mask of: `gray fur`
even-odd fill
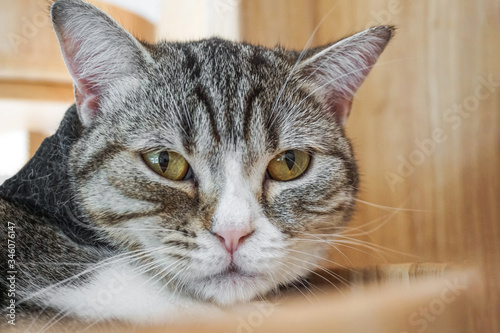
[[[302,53],[278,48],[272,49],[214,38],[186,43],[140,44],[110,18],[95,8],[78,0],[59,0],[52,6],[52,16],[66,62],[74,78],[78,113],[72,106],[66,118],[72,121],[74,139],[64,148],[64,177],[66,202],[49,202],[56,207],[65,207],[66,213],[57,215],[32,209],[33,205],[27,198],[36,193],[14,198],[13,191],[20,180],[9,182],[0,193],[1,228],[3,238],[6,221],[15,221],[21,230],[18,261],[23,265],[19,283],[20,295],[32,307],[43,306],[43,296],[29,297],[34,293],[65,279],[75,286],[84,286],[93,273],[70,279],[85,269],[128,251],[148,250],[159,245],[168,249],[159,256],[157,252],[146,253],[133,262],[137,268],[154,262],[154,269],[142,274],[150,276],[161,273],[159,283],[173,282],[168,288],[188,298],[225,305],[248,300],[303,277],[318,259],[314,257],[323,246],[319,243],[305,244],[294,240],[308,234],[338,231],[350,218],[358,185],[358,174],[352,150],[343,128],[354,94],[392,35],[392,27],[377,27],[341,41],[337,49],[334,44]],[[227,197],[227,189],[237,180],[247,195],[249,215],[279,233],[273,236],[256,227],[238,261],[249,265],[236,268],[252,277],[254,284],[231,288],[227,295],[220,296],[228,270],[214,271],[212,275],[202,276],[223,258],[209,251],[218,244],[213,232],[214,225],[231,221],[214,221],[214,213]],[[185,157],[194,172],[193,180],[176,182],[161,178],[144,163],[140,154],[159,149],[173,150]],[[266,166],[274,156],[291,148],[311,153],[311,164],[305,173],[292,182],[277,182],[266,177]],[[92,234],[79,241],[78,236],[69,236],[77,225]],[[79,264],[59,270],[50,265],[56,262],[75,262]],[[228,163],[243,167],[237,177],[233,175]],[[296,268],[285,272],[281,265],[295,260]],[[178,260],[178,265],[162,272],[169,260]],[[98,104],[84,102],[95,97]],[[35,267],[29,262],[43,262]],[[7,298],[2,293],[2,307]]]

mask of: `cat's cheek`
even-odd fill
[[[82,196],[87,206],[92,208],[92,211],[107,212],[113,213],[119,215],[134,212],[145,212],[154,211],[160,207],[155,203],[133,198],[124,194],[119,188],[112,185],[108,176],[104,173],[97,173],[90,178],[81,191]]]

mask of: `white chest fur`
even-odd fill
[[[184,297],[167,289],[155,279],[147,275],[137,273],[137,269],[127,262],[108,266],[97,270],[98,271],[91,280],[80,286],[65,286],[53,288],[43,297],[42,302],[46,305],[56,309],[68,315],[87,320],[96,321],[113,319],[142,324],[155,324],[181,320],[188,312],[191,319],[194,312],[198,318],[223,313],[220,309],[214,306]]]

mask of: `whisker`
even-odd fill
[[[307,268],[290,262],[288,263],[291,264],[295,266],[300,268],[304,268],[311,273],[316,275],[320,277],[326,281],[336,289],[342,294],[341,290],[337,287],[334,283],[323,276],[319,274],[313,270]],[[300,260],[301,259],[297,258],[291,257],[294,259]],[[324,291],[320,289],[320,291],[321,291],[323,292]],[[316,266],[318,266],[317,264]]]
[[[373,256],[373,254],[365,252],[360,249],[348,246],[344,244],[355,245],[359,245],[378,253],[382,253],[382,251],[385,251],[414,258],[419,258],[421,257],[407,253],[388,248],[371,242],[361,240],[345,235],[341,233],[335,234],[317,234],[314,236],[319,236],[319,239],[301,239],[297,238],[293,240],[301,241],[320,242],[326,242],[331,246],[333,242],[336,245],[347,247]],[[376,257],[385,261],[387,260],[382,257]],[[306,233],[302,233],[307,235],[312,236],[314,235]],[[333,239],[335,238],[344,238],[342,239]],[[327,237],[325,239],[320,237]]]
[[[371,253],[364,251],[360,249],[349,246],[344,244],[345,240],[344,241],[340,241],[335,239],[325,239],[318,237],[318,240],[302,239],[300,240],[307,241],[315,241],[324,242],[334,248],[342,254],[348,261],[351,265],[353,265],[352,263],[344,253],[338,248],[334,245],[338,245],[353,249],[358,251],[369,255],[381,260],[386,261],[386,259],[382,257],[378,257]],[[315,236],[315,235],[303,232],[303,234],[310,236]],[[328,235],[327,237],[335,237],[339,234]],[[351,242],[355,241],[355,239],[351,237]]]
[[[343,237],[351,241],[356,242],[356,245],[359,245],[367,247],[370,246],[371,249],[375,251],[385,251],[414,258],[417,259],[421,258],[420,257],[412,254],[396,250],[386,247],[373,243],[356,239],[343,235],[338,234],[340,235],[334,235],[338,237]],[[345,241],[343,240],[336,240],[339,242]]]
[[[318,240],[310,239],[297,239],[297,238],[293,240],[311,242],[324,243],[328,245],[338,251],[348,262],[350,264],[354,266],[350,259],[349,260],[348,256],[343,253],[339,248],[335,246],[336,244],[332,241],[328,241],[324,239],[316,239]],[[371,255],[370,253],[364,252],[366,253]],[[341,245],[343,244],[338,244]]]
[[[184,232],[182,231],[172,229],[158,228],[142,228],[124,227],[102,227],[104,228],[100,228],[100,230],[119,230],[138,231],[162,231],[174,232],[184,234]]]
[[[373,251],[377,253],[378,254],[371,253],[361,249],[354,246],[347,245],[345,244],[358,245],[360,244],[353,242],[352,243],[332,241],[332,243],[334,243],[337,245],[357,251],[361,253],[367,254],[367,255],[375,258],[384,262],[387,262],[387,259],[380,254],[379,256],[378,253],[380,252]],[[374,250],[373,248],[369,247],[369,249]],[[340,251],[337,247],[336,249]]]
[[[391,220],[398,212],[394,211],[389,215],[385,217],[385,220],[384,220],[378,225],[366,231],[357,233],[355,234],[347,234],[350,236],[362,236],[371,234],[387,225]]]
[[[286,283],[291,285],[301,293],[312,305],[313,303],[307,296],[307,295],[294,283],[298,281],[300,283],[305,287],[305,285],[293,275],[288,271],[285,269],[279,272],[279,274],[285,279]],[[293,278],[289,279],[282,273],[286,273],[289,276],[293,276],[291,277]],[[289,268],[283,263],[279,263],[283,266],[285,266],[285,268]],[[310,292],[310,290],[306,288],[309,292]]]
[[[45,332],[63,319],[69,314],[67,310],[68,309],[64,309],[60,311],[46,323],[36,332],[40,333],[44,333]]]
[[[92,263],[81,263],[61,262],[56,263],[52,262],[24,262],[22,263],[18,263],[18,266],[23,266],[38,265],[57,266],[88,266],[95,265]]]
[[[339,249],[337,248],[332,244],[325,241],[325,239],[323,239],[317,235],[312,234],[303,232],[301,232],[302,234],[313,237],[322,242],[326,242],[329,246],[334,247],[337,251],[341,253],[346,260],[352,265],[352,263],[348,257]],[[294,238],[294,240],[299,240],[296,238]]]
[[[292,249],[286,249],[289,251],[307,255],[330,263],[334,265],[345,269],[354,272],[352,273],[357,273],[356,271],[351,268],[344,266],[338,263],[322,257],[309,253]]]
[[[171,282],[180,274],[184,272],[187,268],[186,265],[185,267],[181,269],[171,278],[169,280],[166,284],[163,285],[159,292],[160,294],[170,283]],[[183,264],[182,262],[179,264]],[[162,278],[163,279],[165,276],[162,277]]]
[[[352,227],[350,228],[346,227],[342,227],[338,229],[341,230],[341,234],[347,230],[363,229],[367,226],[371,225],[377,222],[381,219],[385,219],[384,221],[371,229],[367,231],[365,231],[355,234],[350,234],[350,236],[361,236],[370,234],[380,229],[386,225],[399,211],[400,210],[394,209],[391,214],[381,217],[375,219],[370,222],[365,224],[358,227]],[[407,198],[404,202],[408,202]],[[321,234],[317,234],[315,235],[319,235]]]
[[[149,250],[137,250],[119,254],[106,259],[100,262],[95,266],[84,270],[70,277],[57,282],[53,284],[36,291],[29,296],[22,299],[17,304],[21,304],[29,300],[53,289],[57,287],[73,280],[81,276],[101,268],[105,266],[120,262],[124,260],[129,260],[135,257],[141,256],[147,253],[155,252],[164,247],[160,246]],[[138,252],[131,256],[130,253],[135,253],[133,252]]]
[[[370,206],[381,209],[390,211],[394,210],[398,212],[420,212],[429,213],[433,211],[429,210],[411,209],[396,207],[392,207],[376,204],[365,201],[355,198],[356,201],[364,204]]]
[[[159,272],[156,274],[152,276],[141,285],[140,287],[142,287],[148,283],[150,281],[155,278],[159,275],[162,275],[159,280],[155,281],[153,284],[157,283],[163,277],[163,273],[165,273],[171,266],[176,265],[179,261],[180,263],[181,259],[178,259],[171,264],[165,267]]]
[[[347,230],[350,231],[357,230],[361,230],[365,231],[364,229],[368,226],[369,226],[378,222],[379,221],[384,219],[392,215],[385,215],[376,218],[370,221],[356,227],[332,225],[333,226],[327,226],[318,228],[314,228],[314,230],[332,230],[332,234],[334,232],[338,233],[339,232],[343,232]]]
[[[349,280],[341,276],[340,274],[336,273],[329,269],[320,265],[317,265],[317,267],[340,282],[344,285],[349,288],[352,287],[353,283]]]

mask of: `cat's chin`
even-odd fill
[[[231,266],[222,272],[215,275],[209,276],[197,281],[192,284],[195,293],[201,298],[215,303],[222,306],[226,306],[241,302],[246,302],[254,299],[257,295],[266,293],[275,287],[271,279],[261,274],[254,274],[246,272],[233,266]]]

